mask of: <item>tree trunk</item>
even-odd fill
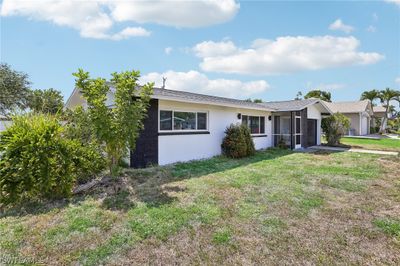
[[[378,133],[385,133],[385,122],[387,121],[388,117],[389,107],[390,101],[387,101],[386,106],[386,110],[385,115],[382,120],[380,128],[380,132]]]

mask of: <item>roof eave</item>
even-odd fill
[[[238,104],[219,103],[213,102],[203,101],[199,101],[186,99],[182,99],[178,97],[168,97],[157,95],[153,95],[152,98],[154,99],[165,100],[189,103],[205,104],[208,105],[221,106],[235,108],[239,108],[255,110],[262,111],[272,112],[277,110],[275,110],[262,106],[258,107],[254,106],[245,106]]]

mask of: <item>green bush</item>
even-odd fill
[[[341,137],[349,130],[350,126],[350,121],[347,117],[340,113],[336,113],[328,117],[322,119],[321,124],[322,129],[325,134],[328,144],[329,145],[339,145]]]
[[[240,158],[248,156],[254,154],[255,150],[254,143],[251,137],[250,132],[247,126],[241,125],[237,125],[231,124],[225,131],[226,136],[225,136],[221,145],[222,150],[223,154],[229,157],[234,158]]]
[[[104,169],[106,164],[106,161],[102,155],[102,151],[101,146],[95,136],[87,113],[83,108],[79,107],[74,110],[66,110],[64,115],[65,125],[65,130],[63,134],[67,139],[75,140],[74,151],[75,156],[74,163],[78,165],[77,182],[80,184],[85,183],[95,178],[95,175]]]
[[[26,199],[60,198],[69,196],[76,181],[80,177],[87,174],[92,174],[101,168],[98,164],[101,160],[101,156],[90,146],[83,146],[77,141],[63,137],[63,128],[57,118],[49,115],[28,115],[14,117],[12,126],[0,134],[0,204],[5,205],[14,204]]]
[[[245,125],[241,125],[240,128],[244,136],[246,144],[247,149],[247,153],[246,156],[254,155],[255,153],[255,146],[252,138],[251,135],[250,129],[246,126]]]

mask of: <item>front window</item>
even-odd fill
[[[207,130],[207,112],[194,112],[178,111],[164,110],[160,110],[160,119],[159,123],[160,131],[183,131],[187,130],[190,131],[203,130]]]
[[[264,134],[265,132],[265,117],[261,116],[252,116],[242,115],[242,124],[248,126],[250,130],[251,134]]]
[[[190,112],[174,112],[174,130],[195,130],[196,128],[196,113]]]

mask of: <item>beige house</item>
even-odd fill
[[[366,135],[370,134],[370,130],[371,122],[373,118],[374,112],[371,102],[368,100],[364,100],[360,101],[351,101],[345,102],[325,103],[328,107],[333,113],[337,113],[337,112],[341,113],[350,119],[351,125],[349,130],[348,135],[353,136]]]

